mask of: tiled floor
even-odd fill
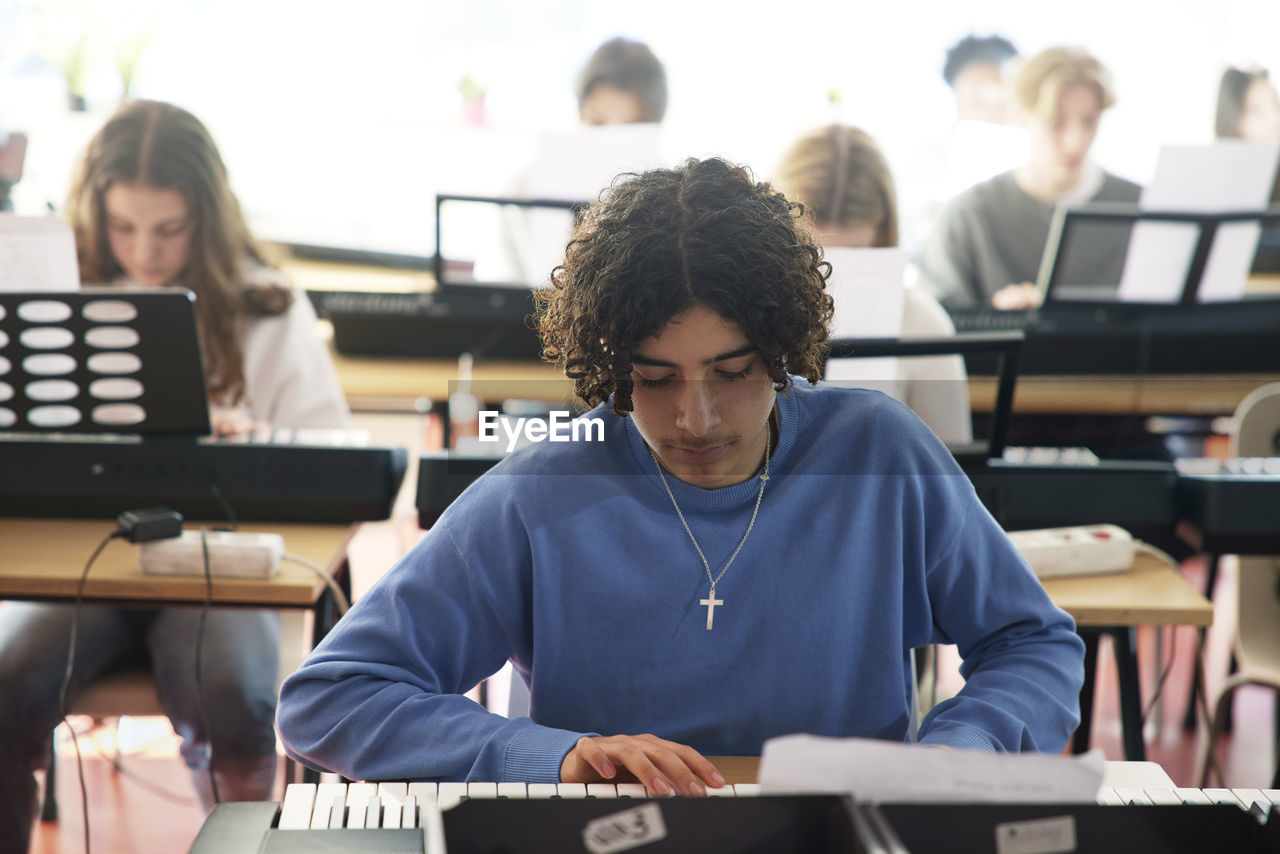
[[[188,849],[203,819],[194,797],[188,774],[176,754],[175,740],[163,719],[141,719],[126,723],[121,735],[125,773],[116,773],[103,754],[110,754],[110,729],[94,730],[89,719],[77,719],[77,725],[88,733],[80,739],[86,756],[84,767],[90,806],[93,854],[136,854],[140,852],[182,852]],[[1164,689],[1161,720],[1147,722],[1147,758],[1160,762],[1178,785],[1193,786],[1198,735],[1182,730],[1182,715],[1188,695],[1195,635],[1191,629],[1179,629],[1175,642],[1167,632],[1162,646],[1166,662],[1172,649],[1173,661]],[[1273,734],[1273,693],[1256,687],[1238,691],[1234,733],[1223,739],[1220,755],[1227,785],[1235,787],[1269,787],[1277,754]],[[58,796],[62,811],[58,823],[39,823],[32,846],[32,854],[70,854],[84,850],[80,792],[72,746],[66,742],[59,751]],[[1106,644],[1099,668],[1093,743],[1113,759],[1122,758],[1114,666]],[[1155,683],[1154,633],[1142,628],[1138,639],[1146,699]],[[374,540],[395,536],[397,544],[374,543],[370,546],[390,552],[401,545],[408,525],[389,524]],[[1221,632],[1229,628],[1222,619],[1211,636],[1210,658],[1221,657]],[[1192,583],[1202,585],[1203,568],[1192,560],[1184,567]],[[1230,589],[1220,585],[1216,599],[1220,602],[1230,601]]]

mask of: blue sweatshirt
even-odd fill
[[[964,689],[929,712],[920,729],[920,742],[975,749],[1060,751],[1077,724],[1084,651],[1070,617],[1053,605],[944,447],[909,410],[877,391],[799,385],[777,399],[781,433],[754,530],[719,584],[713,630],[706,629],[708,578],[634,424],[602,407],[590,414],[605,421],[604,441],[546,442],[515,453],[470,487],[417,545],[358,602],[282,687],[277,722],[287,753],[306,764],[354,778],[557,782],[563,757],[581,736],[649,733],[690,745],[705,755],[756,755],[769,737],[796,732],[906,740],[911,700],[910,648],[954,642],[963,658]],[[760,480],[708,491],[666,477],[715,576],[746,531]],[[507,720],[461,695],[510,659],[531,688],[530,717]]]

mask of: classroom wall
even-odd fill
[[[923,141],[947,128],[952,103],[940,73],[944,48],[968,32],[1005,34],[1028,54],[1054,43],[1079,43],[1097,54],[1114,72],[1119,102],[1104,122],[1094,152],[1103,166],[1141,182],[1149,176],[1160,143],[1209,140],[1217,78],[1226,61],[1257,61],[1280,71],[1280,44],[1265,36],[1280,29],[1280,5],[1268,0],[1083,0],[1065,4],[1017,0],[869,2],[705,3],[671,0],[624,4],[571,0],[466,0],[368,0],[0,0],[0,127],[24,127],[32,138],[26,179],[15,190],[15,203],[30,213],[62,204],[74,156],[121,96],[121,57],[137,54],[133,94],[179,102],[209,123],[231,167],[233,182],[260,232],[357,234],[386,248],[412,245],[430,253],[430,197],[438,189],[498,192],[535,129],[574,125],[573,75],[597,43],[618,33],[648,41],[667,64],[671,93],[663,149],[672,157],[720,153],[769,175],[788,142],[806,129],[837,119],[863,126],[880,139],[900,177],[930,151]],[[88,113],[68,114],[56,65],[83,40]],[[484,128],[466,125],[458,82],[465,73],[487,88]]]

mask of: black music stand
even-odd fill
[[[196,436],[209,434],[210,425],[194,295],[184,288],[145,288],[87,287],[77,291],[0,291],[0,429],[25,433],[122,433],[155,436]]]
[[[1197,212],[1144,210],[1135,205],[1108,203],[1092,203],[1078,206],[1061,206],[1056,209],[1045,246],[1038,284],[1046,306],[1102,307],[1113,306],[1136,307],[1151,313],[1194,307],[1198,309],[1222,303],[1199,300],[1199,290],[1219,228],[1228,223],[1256,222],[1263,226],[1280,222],[1280,206],[1262,210],[1207,213]],[[1186,272],[1179,297],[1174,302],[1121,302],[1117,299],[1073,298],[1064,294],[1070,287],[1061,281],[1066,259],[1078,230],[1084,223],[1106,223],[1134,225],[1139,222],[1181,223],[1195,226],[1199,231],[1194,251]]]
[[[438,287],[481,287],[498,291],[507,290],[528,291],[535,286],[531,283],[509,282],[481,282],[450,280],[450,269],[442,251],[442,208],[447,203],[476,203],[532,209],[545,209],[569,211],[576,216],[589,206],[590,202],[558,199],[507,197],[475,195],[440,194],[435,197],[435,243],[434,272]]]

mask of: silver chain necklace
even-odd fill
[[[712,577],[708,560],[691,530],[665,477],[662,465],[653,450],[649,448],[650,453],[653,458],[663,485],[683,526],[700,558],[710,585],[709,597],[699,600],[699,604],[707,607],[707,617],[706,628],[709,632],[713,627],[714,610],[716,606],[723,605],[724,601],[716,597],[716,586],[741,550],[751,532],[757,517],[766,484],[769,478],[769,466],[771,455],[771,434],[766,437],[764,472],[758,477],[761,481],[754,508],[747,528],[734,551],[718,574]]]

